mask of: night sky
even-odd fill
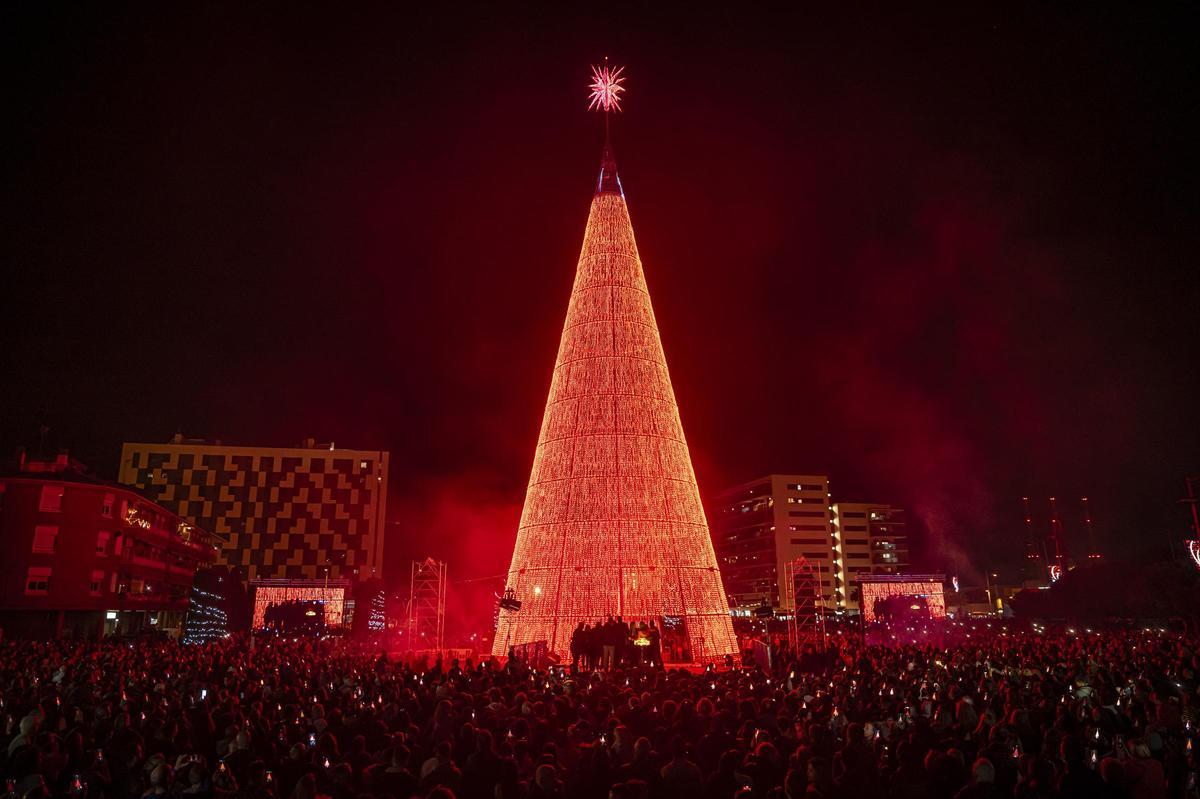
[[[0,19],[5,57],[3,398],[0,443],[5,454],[40,437],[115,478],[121,441],[164,441],[176,432],[230,443],[291,446],[306,438],[392,452],[389,557],[397,577],[411,555],[447,557],[453,577],[495,575],[506,570],[601,151],[602,119],[585,111],[589,64],[607,56],[628,68],[626,111],[614,120],[614,145],[703,495],[772,471],[830,473],[836,499],[888,501],[910,508],[923,537],[919,565],[942,569],[960,552],[981,570],[1021,556],[1021,495],[1060,498],[1072,551],[1083,549],[1077,497],[1089,495],[1101,543],[1110,555],[1152,557],[1186,534],[1183,475],[1200,473],[1200,289],[1196,227],[1197,55],[1192,24],[1140,9],[1071,13],[1041,5],[834,16],[750,16],[746,8],[592,6],[588,15],[555,17],[459,6],[442,18],[397,5],[373,14],[354,6],[159,4],[126,9],[7,4]]]

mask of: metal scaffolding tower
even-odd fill
[[[803,642],[814,642],[821,650],[825,648],[827,641],[824,612],[824,603],[819,562],[815,564],[800,556],[784,565],[784,573],[782,606],[791,611],[788,623],[789,644],[795,652]]]
[[[443,648],[447,577],[447,564],[427,557],[424,561],[414,561],[412,565],[408,623],[409,647],[414,650],[433,650],[441,652]]]

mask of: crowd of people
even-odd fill
[[[169,641],[0,642],[0,704],[7,717],[2,752],[7,799],[155,799],[159,797],[238,799],[451,799],[587,799],[869,797],[1137,798],[1196,797],[1197,637],[1156,630],[1118,633],[988,630],[980,626],[950,646],[870,647],[849,636],[836,636],[826,650],[811,645],[769,666],[675,670],[614,662],[610,668],[531,670],[520,660],[435,663],[425,670],[345,640],[233,637],[189,647]]]
[[[610,670],[618,666],[662,665],[663,661],[661,633],[655,621],[625,623],[622,617],[609,617],[605,620],[590,624],[580,622],[572,633],[569,644],[573,669],[577,671],[581,668],[585,670],[603,669]]]

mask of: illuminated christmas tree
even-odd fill
[[[626,622],[648,620],[682,626],[691,659],[700,663],[736,651],[736,643],[711,540],[613,154],[607,138],[608,113],[620,109],[621,69],[593,68],[592,107],[606,111],[606,141],[549,392],[507,584],[522,607],[500,610],[493,652],[504,656],[510,647],[543,641],[550,650],[565,656],[575,625],[621,615]]]

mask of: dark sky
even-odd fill
[[[587,66],[606,55],[628,67],[628,98],[614,128],[617,155],[703,495],[770,471],[829,472],[836,497],[903,503],[924,531],[923,564],[940,569],[959,551],[983,568],[1020,555],[1021,495],[1063,498],[1071,544],[1080,548],[1077,496],[1089,495],[1102,543],[1113,555],[1153,554],[1187,531],[1179,499],[1185,474],[1200,472],[1196,171],[1197,52],[1191,23],[1127,6],[1122,14],[1000,4],[883,16],[810,10],[783,17],[732,8],[592,6],[589,15],[555,17],[459,6],[442,18],[392,4],[374,12],[339,3],[305,11],[292,4],[158,4],[129,8],[8,3],[0,20],[5,56],[3,400],[0,445],[36,444],[39,426],[102,474],[115,477],[121,441],[187,435],[248,444],[295,444],[305,437],[392,452],[391,559],[438,553],[458,576],[497,574],[506,569],[599,158],[602,121],[586,111]]]

